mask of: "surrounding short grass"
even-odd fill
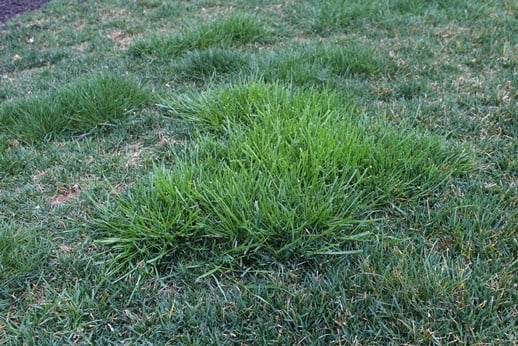
[[[55,0],[37,11],[16,18],[0,28],[0,339],[4,344],[343,344],[347,345],[394,344],[518,344],[517,266],[518,182],[517,108],[518,8],[513,1],[295,1],[83,1]]]

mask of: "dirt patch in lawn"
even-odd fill
[[[34,10],[38,8],[51,0],[2,0],[0,3],[0,24],[4,23],[11,18],[19,14],[29,11]]]

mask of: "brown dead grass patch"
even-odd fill
[[[53,205],[61,204],[69,201],[78,197],[80,191],[80,187],[79,184],[75,184],[70,187],[58,189],[58,190],[57,194],[53,197],[51,198],[50,203]]]
[[[108,36],[111,40],[117,44],[119,49],[124,51],[128,49],[128,47],[131,42],[131,38],[123,32],[120,30],[114,30],[108,34]]]

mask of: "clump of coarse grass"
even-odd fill
[[[367,3],[354,0],[333,0],[325,1],[312,0],[303,2],[297,2],[292,5],[294,10],[291,12],[289,18],[295,26],[300,26],[314,33],[323,34],[335,31],[340,31],[352,26],[357,25],[363,21],[370,21],[375,19],[380,13],[382,8],[378,2]]]
[[[259,72],[265,80],[287,81],[296,85],[313,85],[324,84],[337,78],[349,77],[353,75],[371,76],[388,75],[393,74],[397,69],[396,64],[387,55],[368,45],[357,43],[346,43],[340,45],[319,44],[305,44],[299,45],[265,55],[258,63]]]
[[[245,54],[231,50],[219,49],[209,49],[200,51],[197,50],[187,53],[175,64],[175,72],[183,79],[195,81],[202,81],[207,80],[214,75],[219,77],[248,70],[249,66],[249,59]]]
[[[376,1],[367,2],[358,0],[330,0],[326,1],[314,0],[294,2],[289,6],[293,9],[288,14],[288,18],[292,24],[312,34],[316,33],[323,36],[342,32],[358,26],[365,27],[381,24],[385,25],[408,16],[421,16],[425,14],[437,21],[464,16],[471,16],[475,17],[488,15],[486,2],[477,0],[468,2],[462,1],[437,1],[415,0],[396,0],[388,2]]]
[[[101,124],[105,124],[125,117],[133,111],[151,100],[150,92],[145,89],[136,81],[127,77],[116,75],[102,74],[81,79],[71,84],[34,96],[29,96],[17,99],[0,107],[0,128],[11,136],[28,143],[34,143],[62,136],[81,134],[92,129]]]
[[[200,136],[174,166],[157,168],[149,178],[143,180],[126,195],[118,196],[113,204],[101,206],[99,220],[93,223],[104,235],[99,242],[106,245],[119,269],[142,262],[164,264],[168,260],[204,259],[219,266],[227,262],[244,265],[306,259],[316,255],[348,254],[351,243],[365,235],[373,213],[389,204],[415,200],[434,191],[452,174],[466,172],[468,165],[465,155],[459,150],[443,144],[439,139],[412,132],[407,134],[382,124],[370,123],[359,118],[350,105],[333,93],[309,91],[259,83],[248,83],[170,101],[168,107],[174,115],[187,118],[200,128]]]
[[[175,36],[159,35],[135,41],[129,48],[129,52],[136,56],[144,56],[162,59],[178,57],[188,51],[195,50],[205,50],[211,48],[220,48],[245,45],[260,41],[266,41],[268,34],[262,23],[252,16],[234,13],[225,18],[219,18],[209,23],[193,27]]]

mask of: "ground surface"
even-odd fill
[[[0,23],[4,23],[9,19],[21,13],[32,10],[38,8],[50,0],[5,0],[0,3]]]
[[[518,1],[509,0],[466,0],[444,1],[412,0],[246,0],[53,0],[38,9],[12,17],[0,25],[0,345],[197,345],[518,345],[518,236],[518,117]]]

